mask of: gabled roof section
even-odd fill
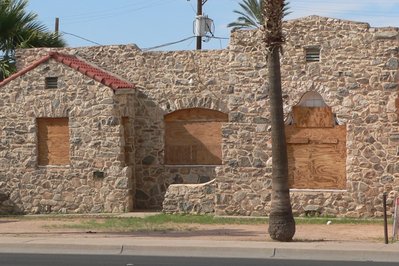
[[[49,54],[36,61],[27,67],[0,82],[0,87],[19,77],[32,70],[43,63],[49,61],[47,60],[53,59],[73,69],[78,71],[87,76],[115,90],[122,89],[135,89],[135,84],[125,81],[107,72],[80,59],[75,56],[61,53],[54,52],[50,52]]]

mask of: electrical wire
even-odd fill
[[[94,41],[92,41],[88,39],[77,35],[72,33],[64,32],[66,31],[61,31],[62,34],[70,35],[86,41],[94,44],[102,46],[100,45],[103,45]]]
[[[63,24],[69,25],[73,24],[77,24],[86,23],[112,18],[118,19],[122,16],[129,15],[129,16],[133,13],[144,9],[148,9],[156,6],[159,7],[165,5],[177,0],[153,0],[152,2],[140,3],[137,6],[137,2],[134,6],[129,5],[124,8],[122,7],[101,11],[82,13],[74,15],[66,16],[61,17]],[[122,8],[122,10],[118,10]]]
[[[195,36],[192,36],[188,37],[178,41],[172,42],[167,43],[152,47],[146,48],[141,49],[144,51],[148,51],[156,49],[161,48],[172,45],[176,44],[189,40],[193,38],[195,38]]]
[[[188,0],[187,2],[189,3],[195,15],[197,13],[193,5],[192,6],[192,2]]]
[[[210,38],[222,40],[228,40],[231,38],[224,37],[210,36],[208,37]]]

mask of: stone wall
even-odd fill
[[[69,53],[74,53],[83,58],[139,85],[134,104],[135,112],[134,129],[136,200],[137,208],[161,208],[167,187],[174,183],[189,183],[216,178],[216,214],[267,215],[270,210],[271,179],[270,120],[268,109],[268,95],[266,59],[260,31],[234,31],[229,46],[226,50],[210,51],[143,52],[133,46],[109,46],[62,49]],[[347,126],[347,163],[346,170],[347,186],[345,190],[291,190],[294,212],[299,216],[310,208],[317,208],[322,214],[341,216],[381,216],[381,198],[384,191],[389,193],[389,203],[398,195],[399,187],[398,145],[399,137],[397,106],[398,91],[399,33],[398,28],[370,28],[369,24],[312,16],[286,22],[284,26],[287,38],[282,59],[282,67],[284,110],[287,115],[304,93],[311,90],[317,91],[332,108],[339,123]],[[208,108],[229,113],[229,122],[224,125],[222,131],[223,164],[219,166],[195,167],[189,168],[164,165],[164,115],[176,110],[194,107]],[[43,49],[18,50],[19,68],[49,50]],[[316,46],[321,48],[320,62],[305,62],[305,47]]]
[[[215,180],[213,180],[208,182],[200,184],[173,184],[168,187],[163,204],[163,212],[177,214],[175,213],[184,214],[205,214],[214,213],[215,209]]]
[[[12,208],[12,212],[20,213],[69,212],[85,213],[92,212],[123,212],[131,209],[132,201],[132,167],[124,161],[121,122],[121,117],[125,116],[133,118],[133,95],[115,95],[112,89],[62,64],[51,59],[1,87],[0,94],[0,192],[9,198],[4,202]],[[69,117],[70,152],[70,164],[59,166],[39,166],[37,162],[38,152],[36,118],[55,118],[58,117]],[[45,89],[45,80],[47,76],[58,77],[59,89]],[[104,177],[94,177],[94,171],[104,171]]]
[[[284,108],[286,115],[306,91],[314,90],[320,93],[336,115],[339,122],[347,126],[347,166],[346,170],[347,186],[346,190],[291,190],[294,213],[301,216],[310,205],[324,215],[349,216],[382,216],[382,193],[389,192],[389,205],[399,192],[398,181],[399,174],[397,133],[398,123],[395,102],[398,96],[399,29],[395,28],[370,28],[368,24],[317,17],[308,17],[298,20],[290,21],[285,24],[287,39],[282,60],[282,68]],[[229,132],[228,136],[224,136],[224,153],[226,161],[217,174],[217,198],[216,214],[266,215],[270,209],[270,169],[268,164],[257,173],[252,165],[249,169],[230,162],[229,155],[233,153],[240,154],[245,148],[241,147],[242,123],[238,128]],[[245,51],[256,38],[256,32],[237,32],[233,34],[230,46],[231,51]],[[308,46],[319,46],[321,50],[321,62],[306,62],[304,48]],[[269,133],[267,127],[269,114],[265,114],[264,140],[256,146],[251,143],[250,148],[268,151]],[[246,127],[245,134],[256,136],[252,125]],[[261,192],[254,181],[260,182],[261,188],[266,190]],[[242,156],[234,161],[247,160]],[[232,142],[238,144],[232,149]]]

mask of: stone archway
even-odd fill
[[[330,106],[326,104],[320,94],[312,91],[304,94],[299,103],[294,106],[290,115],[289,123],[286,127],[287,148],[289,165],[289,176],[291,188],[300,189],[346,189],[346,126],[337,124],[335,117]]]

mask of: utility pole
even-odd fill
[[[203,6],[207,1],[208,0],[197,0],[197,16],[202,16],[203,14],[202,8]],[[197,36],[196,39],[196,48],[197,50],[201,50],[202,48],[202,38],[201,36]]]
[[[59,19],[57,16],[55,19],[55,33],[59,33]]]
[[[202,8],[203,4],[202,0],[197,0],[197,16],[202,16]],[[196,39],[196,48],[197,50],[201,50],[202,48],[202,38],[201,36],[197,36]]]

